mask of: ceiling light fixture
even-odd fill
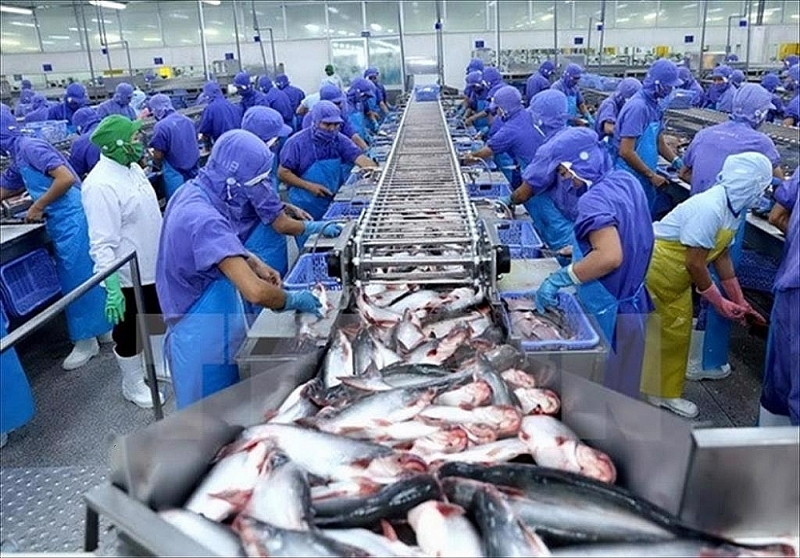
[[[15,6],[11,6],[0,4],[0,12],[4,12],[9,13],[21,15],[33,15],[33,11],[30,9],[17,7]]]
[[[126,9],[127,5],[123,3],[109,0],[88,0],[90,4],[98,7],[118,10],[122,10]]]
[[[221,4],[221,0],[201,0],[204,2],[203,3],[214,6],[218,6]]]

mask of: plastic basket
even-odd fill
[[[324,215],[323,220],[343,219],[348,220],[358,219],[367,206],[365,203],[351,202],[332,202],[328,209]]]
[[[308,289],[320,282],[327,290],[341,290],[342,286],[338,279],[332,277],[328,274],[327,261],[327,252],[318,252],[300,255],[294,266],[288,273],[283,282],[283,287],[287,290],[303,290]]]
[[[520,340],[520,347],[525,351],[531,352],[536,351],[567,350],[584,350],[593,348],[599,343],[600,337],[594,329],[585,313],[574,296],[564,292],[558,292],[559,308],[563,313],[569,327],[574,334],[574,338],[569,340]],[[500,294],[500,298],[504,300],[511,300],[523,298],[532,299],[535,293],[505,292]],[[502,314],[507,330],[512,333],[510,316],[504,307]]]
[[[533,259],[541,257],[541,250],[544,245],[533,227],[533,223],[529,221],[509,220],[502,220],[494,224],[496,230],[501,243],[508,246],[512,259]]]
[[[696,95],[695,91],[689,90],[676,89],[668,105],[670,109],[687,109],[692,107]]]
[[[505,184],[483,183],[478,182],[474,183],[467,183],[466,186],[470,199],[499,198],[511,195],[511,189],[509,184]]]
[[[61,290],[54,263],[45,249],[37,249],[0,267],[0,280],[9,316],[18,317],[23,317],[53,297],[61,293]]]
[[[415,97],[416,101],[421,102],[427,102],[438,101],[440,92],[440,87],[437,85],[429,85],[425,86],[415,87]]]
[[[65,140],[69,134],[67,126],[68,122],[65,120],[50,120],[46,121],[25,123],[22,129],[22,133],[27,136],[44,140],[50,143],[57,143]]]
[[[736,274],[741,284],[742,288],[763,292],[771,292],[773,287],[775,278],[779,264],[777,260],[765,256],[752,250],[743,249],[741,259],[737,267]]]
[[[2,324],[2,330],[7,333],[10,322],[5,312],[4,304],[1,296],[0,299],[0,324]]]

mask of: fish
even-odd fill
[[[317,384],[319,380],[315,378],[295,388],[274,413],[268,413],[266,417],[268,422],[286,424],[290,424],[299,419],[315,415],[320,409],[307,395],[312,388],[312,384]]]
[[[314,330],[314,326],[328,317],[330,313],[333,309],[333,305],[328,296],[325,287],[320,283],[316,283],[310,290],[320,303],[320,310],[322,317],[309,313],[299,313],[295,316],[299,323],[298,330],[298,340],[301,343],[308,339],[318,337],[318,335]]]
[[[361,328],[355,337],[352,344],[353,350],[353,359],[354,375],[357,377],[364,376],[373,364],[373,342],[368,330],[365,328]]]
[[[421,474],[404,479],[383,487],[377,492],[364,498],[344,500],[336,513],[331,514],[332,509],[329,501],[325,516],[320,516],[320,509],[316,508],[315,524],[319,527],[327,528],[336,527],[340,528],[363,527],[368,527],[377,523],[382,519],[405,519],[407,512],[422,502],[433,499],[438,499],[442,496],[436,477]]]
[[[391,557],[420,557],[427,556],[422,550],[409,546],[398,540],[391,540],[383,536],[362,528],[355,528],[351,529],[323,529],[322,533],[327,537],[356,548],[360,548],[372,556]]]
[[[767,545],[760,547],[751,547],[728,544],[716,545],[702,540],[680,539],[675,541],[658,542],[603,544],[572,546],[556,549],[552,552],[552,556],[566,557],[617,557],[621,558],[646,556],[651,557],[680,557],[715,558],[797,556],[796,551],[788,545]]]
[[[422,331],[425,336],[439,339],[445,337],[449,332],[465,323],[469,323],[474,335],[480,335],[486,329],[481,322],[487,318],[491,308],[487,306],[481,309],[475,310],[465,315],[432,322],[424,325]],[[488,324],[491,325],[491,320]]]
[[[480,445],[476,445],[459,453],[449,454],[445,452],[422,454],[418,454],[430,464],[436,463],[442,461],[446,462],[453,461],[468,463],[475,463],[494,464],[509,461],[519,456],[527,453],[527,449],[525,445],[516,438],[505,438]]]
[[[394,337],[398,349],[405,353],[411,352],[417,347],[425,341],[425,336],[422,331],[420,322],[414,315],[411,310],[407,308],[403,315],[403,319],[394,327]]]
[[[420,504],[408,511],[407,517],[409,524],[414,531],[417,542],[423,551],[429,556],[446,557],[483,557],[483,544],[478,532],[466,516],[465,510],[460,506],[453,504],[430,500]]]
[[[506,344],[502,344],[493,349],[486,351],[481,355],[494,371],[504,371],[513,368],[519,368],[526,362],[526,356],[524,352],[513,346]]]
[[[427,472],[427,464],[415,455],[400,452],[372,442],[356,440],[324,432],[320,432],[297,426],[277,424],[262,424],[245,429],[238,439],[224,449],[222,453],[234,453],[261,442],[268,443],[283,451],[287,456],[310,474],[325,480],[350,480],[361,477],[383,484],[390,483],[407,474]]]
[[[498,432],[490,425],[478,423],[462,424],[460,428],[466,432],[469,441],[469,445],[473,447],[480,446],[496,441],[498,438]]]
[[[309,530],[312,525],[311,493],[307,473],[280,451],[275,451],[268,460],[269,467],[261,474],[243,511],[245,515],[283,529],[298,530]]]
[[[434,340],[419,347],[407,356],[406,362],[417,364],[435,364],[440,365],[453,355],[460,345],[470,338],[470,330],[468,324],[462,327],[459,327],[453,330],[444,338],[440,340]]]
[[[461,287],[453,290],[446,295],[447,300],[442,307],[442,311],[448,313],[454,313],[461,312],[469,308],[480,304],[484,299],[484,294],[482,289],[476,290],[470,287]]]
[[[216,496],[233,491],[245,493],[252,491],[258,479],[262,467],[267,457],[267,444],[257,442],[244,451],[232,454],[217,462],[205,477],[184,506],[186,510],[202,515],[214,521],[223,521],[238,507],[234,503]]]
[[[557,328],[541,319],[533,313],[527,312],[515,312],[510,315],[511,325],[511,329],[513,333],[527,339],[546,340],[552,341],[557,340],[569,339],[570,337],[564,334]]]
[[[540,388],[516,388],[514,393],[521,405],[521,409],[524,414],[528,415],[532,414],[537,415],[541,414],[546,415],[555,415],[560,411],[561,401],[557,394],[552,390]]]
[[[442,427],[435,425],[430,425],[420,421],[412,420],[394,423],[386,425],[378,425],[367,428],[360,434],[365,438],[380,442],[388,442],[392,443],[403,442],[413,442],[441,431]]]
[[[447,407],[430,405],[418,415],[419,419],[430,424],[451,424],[459,426],[478,424],[489,426],[497,433],[498,437],[513,436],[519,431],[521,418],[520,412],[515,408],[494,406],[480,407],[470,410],[461,409],[456,407]]]
[[[373,359],[378,370],[382,370],[394,364],[403,362],[403,358],[386,346],[378,339],[373,334],[372,338],[374,350]]]
[[[551,556],[550,551],[540,537],[520,520],[514,512],[502,493],[495,486],[486,484],[479,488],[474,495],[471,503],[470,512],[481,532],[487,556],[493,557],[530,556]]]
[[[306,556],[329,557],[353,557],[370,556],[364,551],[327,537],[316,531],[297,531],[282,529],[243,515],[238,517],[232,526],[239,532],[242,544],[249,557],[287,557]]]
[[[501,376],[507,384],[516,390],[518,388],[533,388],[537,387],[535,379],[529,374],[521,370],[512,368],[502,372]]]
[[[488,403],[492,396],[492,391],[488,383],[482,380],[476,382],[472,382],[450,391],[446,391],[440,395],[434,400],[434,404],[445,406],[454,406],[466,409],[470,409],[484,405]]]
[[[368,323],[380,328],[387,328],[393,326],[402,320],[402,315],[395,312],[388,308],[384,308],[372,306],[362,292],[361,296],[356,297],[356,304],[362,318]]]
[[[519,437],[527,446],[534,460],[538,465],[580,473],[600,481],[612,483],[616,480],[616,470],[614,464],[606,454],[583,443],[572,430],[555,418],[545,415],[525,416],[521,423]]]
[[[218,556],[237,557],[243,557],[247,556],[238,536],[234,531],[227,526],[190,511],[182,509],[170,509],[158,512],[159,517],[202,545],[212,553]]]
[[[411,287],[407,285],[394,285],[368,284],[363,287],[362,291],[366,297],[369,304],[378,308],[386,308],[402,297],[411,292]]]
[[[409,451],[414,455],[418,455],[426,459],[426,455],[437,454],[456,454],[460,455],[468,446],[469,440],[466,430],[460,427],[451,427],[453,428],[438,429],[434,432],[426,435],[415,440]]]
[[[484,359],[482,359],[479,355],[473,368],[475,377],[482,380],[488,384],[492,392],[491,399],[493,405],[504,406],[512,406],[517,408],[521,408],[521,403],[515,394],[506,383],[502,376],[493,370]]]
[[[353,357],[353,349],[346,335],[340,329],[337,333],[327,352],[324,360],[323,369],[324,385],[329,388],[337,385],[341,383],[340,377],[354,376]]]
[[[343,376],[342,383],[330,388],[326,388],[320,378],[316,378],[317,381],[309,384],[304,395],[316,405],[321,408],[338,408],[352,403],[367,395],[367,392],[358,389],[348,384],[355,379],[352,377]],[[318,415],[323,411],[319,411]]]

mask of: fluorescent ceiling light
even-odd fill
[[[126,9],[126,4],[109,0],[89,0],[89,4],[103,8],[107,8],[111,9],[122,10]]]
[[[339,12],[339,10],[337,8],[330,6],[327,8],[330,13],[338,14]]]
[[[0,44],[4,45],[13,46],[17,46],[21,44],[18,40],[8,39],[4,37],[3,37],[1,38],[0,39]]]
[[[617,18],[616,21],[619,22],[626,22],[630,21],[630,18],[626,17],[622,18]]]
[[[342,35],[347,35],[347,31],[343,30],[339,30],[338,29],[337,34]]]
[[[546,14],[540,18],[540,21],[547,21],[554,18],[553,14]]]
[[[656,18],[658,14],[654,13],[650,13],[643,16],[644,21],[645,20],[651,20]]]
[[[54,41],[42,40],[42,44],[53,45],[56,43]]]
[[[372,23],[371,25],[370,23],[370,28],[374,31],[378,32],[382,30],[382,26],[376,23]]]
[[[12,25],[20,27],[27,27],[34,28],[37,26],[33,23],[25,22],[12,21],[11,24]]]
[[[319,25],[313,24],[307,24],[303,27],[310,32],[318,32],[320,29]]]
[[[5,4],[0,4],[0,12],[4,12],[9,13],[21,15],[32,15],[33,11],[30,9],[13,6],[3,5]]]
[[[204,2],[203,3],[214,6],[218,6],[221,4],[221,0],[201,0]]]
[[[47,37],[51,39],[62,40],[70,40],[71,38],[70,36],[58,35],[50,35]]]
[[[687,9],[696,8],[697,6],[696,2],[691,4],[686,5],[681,9]]]
[[[708,10],[710,12],[717,12],[722,11],[722,8],[718,7],[717,8],[713,8]]]
[[[205,34],[215,36],[219,34],[219,32],[217,29],[213,28],[205,28],[204,30]]]
[[[169,17],[176,19],[187,20],[189,19],[189,16],[185,14],[177,13],[171,13]]]
[[[161,40],[160,38],[152,37],[146,37],[142,39],[145,42],[160,42]]]

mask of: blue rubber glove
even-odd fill
[[[559,304],[557,294],[560,289],[574,285],[578,283],[571,272],[572,265],[560,269],[547,277],[536,292],[536,308],[540,313],[544,313],[547,307],[555,307]]]
[[[511,194],[507,196],[503,196],[497,200],[510,208],[514,205]]]
[[[304,313],[314,314],[319,317],[323,317],[320,301],[308,290],[302,291],[285,291],[286,301],[282,311],[286,311],[295,310]]]
[[[684,167],[684,162],[682,158],[678,156],[679,157],[675,157],[671,163],[671,167],[675,169],[675,170],[679,170]]]
[[[329,238],[338,237],[342,230],[342,226],[336,223],[325,221],[307,221],[303,223],[305,227],[303,235],[322,234],[322,236]]]
[[[773,177],[771,181],[771,185],[774,187],[776,187],[780,186],[783,182],[780,178],[776,177]]]
[[[587,112],[583,115],[587,121],[590,127],[594,128],[595,124],[595,119],[592,115],[592,114]]]

